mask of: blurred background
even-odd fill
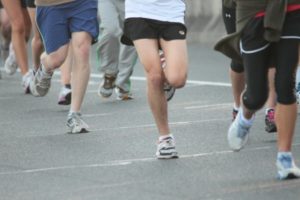
[[[222,7],[221,0],[186,0],[187,6],[186,20],[186,24],[188,28],[188,40],[191,42],[212,43],[225,34],[225,30],[222,19]]]

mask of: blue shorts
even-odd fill
[[[42,37],[47,55],[57,50],[64,45],[69,43],[71,38],[71,34],[75,32],[86,32],[90,34],[92,38],[92,43],[97,42],[99,31],[99,25],[97,17],[97,13],[98,7],[97,0],[76,0],[72,2],[54,6],[37,6],[36,21]]]

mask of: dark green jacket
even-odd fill
[[[236,26],[237,32],[226,36],[218,41],[215,46],[215,50],[219,51],[229,57],[241,63],[242,63],[241,55],[239,49],[239,44],[241,33],[246,25],[250,19],[254,18],[257,13],[261,11],[266,11],[264,19],[264,29],[265,27],[264,37],[267,41],[271,42],[275,42],[280,40],[281,32],[284,22],[286,14],[286,8],[288,4],[300,4],[300,0],[233,0],[236,4]]]

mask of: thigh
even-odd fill
[[[172,76],[172,74],[182,74],[185,78],[187,74],[188,62],[188,57],[186,40],[175,40],[167,41],[163,39],[160,39],[160,44],[165,56],[166,62],[166,72]]]
[[[98,8],[97,7],[97,1],[82,1],[76,2],[75,0],[74,4],[75,5],[66,11],[68,11],[69,21],[69,29],[71,33],[80,32],[85,32],[89,34],[92,39],[92,43],[96,43],[98,39],[99,31],[99,25],[97,17]]]
[[[65,15],[61,10],[51,6],[49,7],[37,7],[36,14],[36,21],[43,40],[45,49],[47,53],[47,54],[51,54],[53,52],[57,51],[60,47],[69,43],[71,36],[68,26],[68,21]]]
[[[139,58],[147,73],[153,72],[157,73],[161,73],[162,71],[160,60],[160,57],[158,51],[159,47],[158,46],[158,41],[155,39],[139,39],[133,41],[135,47],[138,54]]]
[[[9,17],[10,21],[12,24],[13,25],[21,21],[23,21],[23,10],[22,5],[20,0],[2,0],[2,3]]]

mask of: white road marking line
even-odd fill
[[[125,166],[137,163],[139,163],[157,161],[157,158],[153,157],[150,157],[146,158],[139,158],[135,159],[119,160],[111,161],[104,163],[95,164],[77,165],[70,165],[44,168],[40,168],[23,170],[10,171],[4,172],[0,172],[0,176],[6,175],[27,174],[43,172],[47,172],[63,170],[82,169],[96,168],[120,166]],[[233,153],[233,154],[237,154],[237,153],[230,150],[224,150],[222,151],[218,151],[203,153],[194,154],[182,155],[179,156],[179,159],[183,159],[198,158],[211,156],[220,155],[225,155]],[[259,151],[274,148],[273,146],[264,146],[260,147],[257,147],[245,149],[242,151],[244,152]],[[295,146],[299,146],[300,144],[300,143],[296,143],[292,145]]]

